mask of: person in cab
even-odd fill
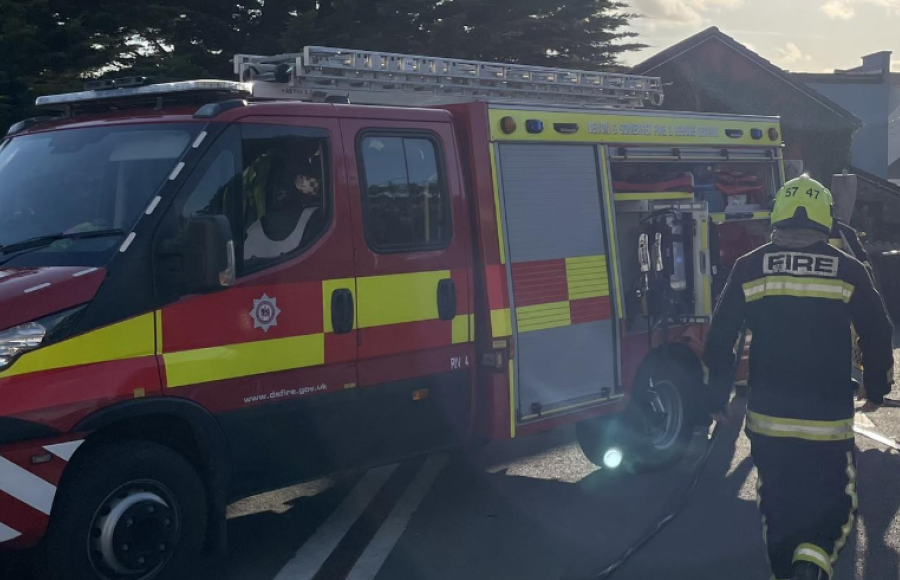
[[[302,168],[299,172],[290,169],[288,164],[279,163],[277,158],[266,171],[267,177],[264,189],[264,210],[255,222],[249,225],[244,243],[244,257],[248,260],[277,258],[298,248],[308,240],[315,238],[324,226],[325,221],[322,203],[321,178],[311,166]]]
[[[737,260],[716,309],[705,346],[704,361],[709,370],[709,395],[713,417],[722,420],[731,391],[737,339],[745,329],[753,333],[749,365],[749,396],[746,427],[758,476],[758,492],[768,555],[775,580],[817,580],[831,577],[833,566],[854,525],[857,505],[855,448],[853,428],[854,398],[851,383],[851,324],[855,327],[864,364],[867,402],[863,411],[877,410],[893,383],[892,324],[867,268],[857,259],[827,243],[834,223],[831,191],[805,174],[789,182],[777,193],[771,219],[774,228],[772,241]]]

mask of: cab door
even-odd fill
[[[357,284],[358,365],[359,387],[369,404],[369,412],[380,427],[373,435],[373,444],[398,453],[434,447],[457,439],[469,430],[473,356],[470,257],[467,220],[452,130],[450,124],[342,119],[342,130],[348,170]]]
[[[355,288],[351,224],[339,121],[327,118],[262,116],[245,118],[225,129],[213,142],[200,165],[191,174],[165,218],[176,231],[197,217],[225,216],[232,225],[238,275],[232,287],[209,294],[182,296],[160,309],[157,317],[158,351],[163,361],[167,394],[192,400],[215,415],[229,443],[236,489],[240,494],[268,489],[359,462],[365,434],[348,428],[364,409],[352,394],[357,381],[356,369]]]

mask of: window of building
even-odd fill
[[[362,162],[362,189],[367,239],[372,250],[384,252],[422,250],[446,247],[452,236],[450,200],[442,172],[443,165],[439,160],[440,150],[434,138],[417,135],[376,135],[368,134],[360,141],[360,154]]]

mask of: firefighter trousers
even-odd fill
[[[774,580],[787,580],[791,578],[794,563],[800,561],[810,562],[823,569],[830,579],[839,552],[846,542],[854,526],[857,505],[856,480],[855,443],[853,439],[834,441],[813,441],[797,438],[762,435],[751,431],[748,435],[751,441],[751,454],[758,471],[757,500],[762,515],[763,533]]]

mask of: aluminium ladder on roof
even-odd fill
[[[356,103],[418,106],[482,100],[620,108],[641,108],[647,103],[661,106],[663,98],[662,81],[657,77],[530,66],[316,46],[306,46],[303,52],[270,56],[239,54],[233,58],[234,71],[242,81],[253,81],[253,97],[306,100],[325,100],[329,97],[346,97]]]

